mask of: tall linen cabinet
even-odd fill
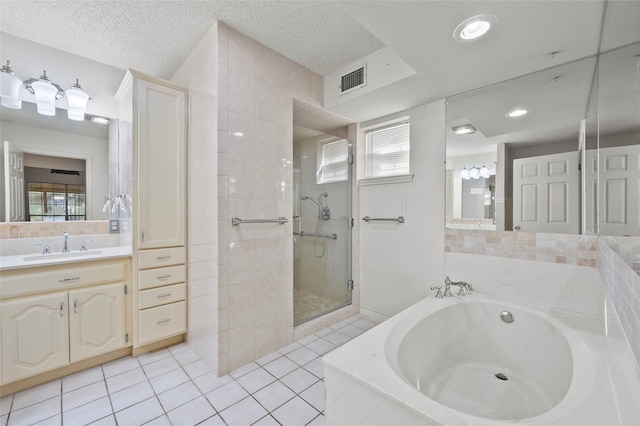
[[[187,197],[186,172],[187,115],[187,90],[170,82],[129,69],[116,95],[119,103],[119,146],[131,152],[130,173],[119,171],[120,176],[131,175],[131,181],[121,183],[120,188],[125,194],[130,190],[132,212],[130,216],[130,227],[133,249],[133,344],[134,350],[147,346],[153,348],[180,339],[187,329],[187,285],[186,213]],[[126,230],[126,221],[121,221],[121,229]]]

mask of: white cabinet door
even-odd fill
[[[68,317],[67,292],[17,299],[1,303],[2,329],[2,375],[3,383],[8,383],[56,368],[67,365],[69,360]]]
[[[186,93],[169,86],[136,78],[136,97],[134,101],[136,113],[136,142],[135,149],[136,153],[137,173],[134,179],[137,188],[135,213],[138,218],[138,249],[178,246],[185,245],[186,188]]]
[[[75,362],[124,347],[126,345],[125,338],[125,304],[124,283],[117,283],[85,289],[70,291],[69,296],[70,309],[69,322],[70,361]]]
[[[514,230],[530,232],[571,233],[576,235],[579,231],[579,185],[578,152],[571,152],[519,159],[513,161],[513,220]]]

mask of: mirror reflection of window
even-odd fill
[[[59,184],[43,182],[27,182],[28,206],[28,220],[36,222],[55,222],[85,220],[85,185],[63,184]]]

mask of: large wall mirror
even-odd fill
[[[447,181],[446,226],[451,228],[564,233],[596,233],[600,235],[640,236],[640,159],[640,42],[602,54],[575,61],[449,98],[447,102]]]
[[[46,116],[38,114],[33,103],[23,101],[21,110],[2,107],[0,118],[0,135],[2,143],[2,173],[0,222],[20,222],[25,221],[42,222],[109,219],[109,210],[104,208],[110,192],[109,147],[109,125],[93,123],[88,115],[85,121],[68,120],[65,109],[57,109],[55,116]]]

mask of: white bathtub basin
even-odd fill
[[[567,335],[570,331],[566,326],[550,317],[544,317],[529,310],[511,305],[474,301],[450,305],[431,314],[413,325],[398,343],[398,339],[390,339],[385,350],[390,363],[405,381],[428,397],[450,408],[484,418],[513,421],[541,415],[560,403],[570,389],[574,370],[574,357],[581,357],[580,351],[572,351]],[[515,320],[511,323],[504,322],[500,315],[504,310],[510,312]]]
[[[427,298],[325,356],[326,424],[330,426],[360,424],[371,426],[406,425],[502,425],[506,424],[582,426],[586,424],[620,425],[614,392],[602,361],[608,357],[592,334],[577,331],[544,311],[511,302],[505,302],[475,293],[467,297]],[[510,311],[516,320],[508,325],[500,319],[501,311]],[[632,379],[629,389],[640,389]],[[495,376],[500,372],[509,380],[501,380]],[[629,418],[636,418],[633,407]]]

